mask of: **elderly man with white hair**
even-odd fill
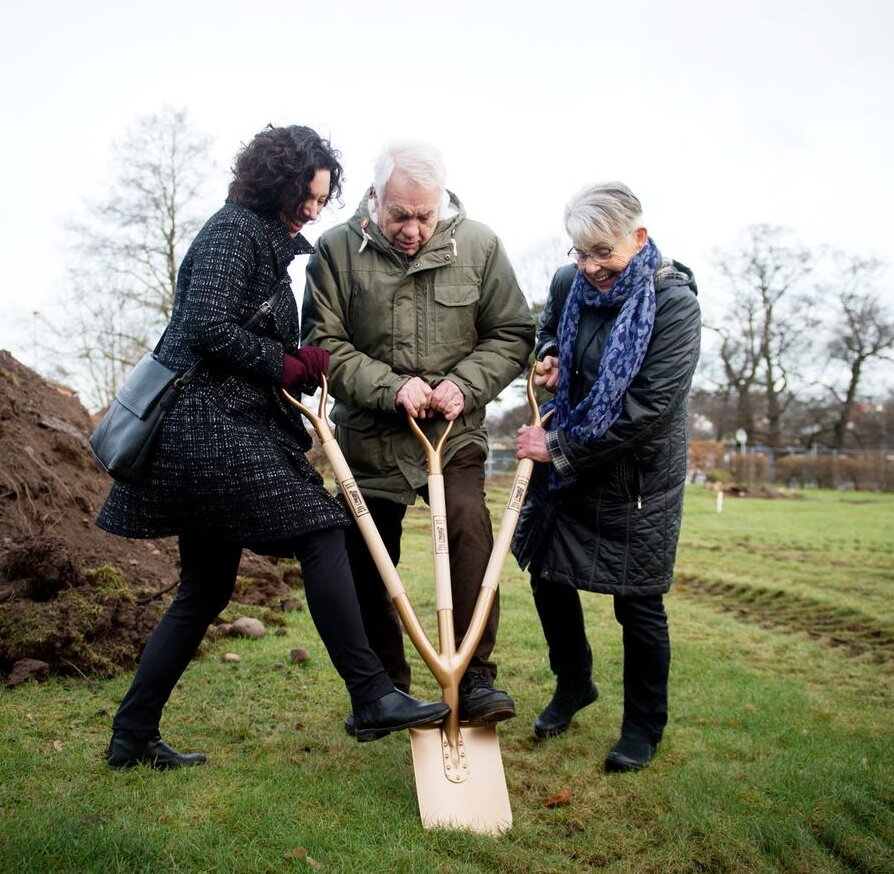
[[[444,474],[456,634],[459,641],[468,627],[494,540],[484,494],[484,467],[488,446],[484,427],[485,407],[524,369],[533,346],[534,322],[500,240],[488,227],[467,218],[460,200],[445,188],[444,165],[436,148],[411,139],[387,145],[376,163],[373,182],[351,220],[323,233],[308,264],[302,323],[302,342],[322,347],[330,353],[330,389],[336,401],[331,414],[337,437],[394,563],[399,561],[403,517],[418,495],[427,498],[426,457],[407,423],[407,414],[419,420],[432,442],[440,438],[449,421],[455,424],[444,451]],[[356,526],[348,534],[349,555],[369,640],[398,688],[408,691],[411,679],[399,619]],[[460,688],[460,720],[473,724],[489,723],[515,716],[515,704],[506,692],[493,688],[497,668],[491,657],[498,629],[497,602]]]

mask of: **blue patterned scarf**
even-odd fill
[[[559,322],[558,335],[559,380],[555,399],[543,409],[556,406],[551,428],[562,427],[574,441],[587,446],[595,444],[608,430],[620,415],[626,390],[641,368],[654,326],[656,303],[653,275],[663,258],[650,237],[645,246],[618,276],[610,292],[601,293],[590,285],[579,269],[575,275]],[[574,350],[583,305],[599,308],[620,307],[601,358],[598,375],[586,397],[571,410],[570,403],[570,384],[574,366]],[[553,468],[551,472],[551,488],[570,485],[573,479],[560,477]]]

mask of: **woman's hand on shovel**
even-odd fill
[[[555,392],[557,386],[559,374],[559,364],[557,355],[548,354],[540,361],[535,363],[533,381],[536,386],[541,387],[551,392]]]
[[[546,431],[540,426],[523,425],[518,430],[515,443],[516,453],[516,458],[520,460],[526,458],[541,462],[547,462],[551,461],[546,442]]]

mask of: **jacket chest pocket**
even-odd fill
[[[474,343],[476,339],[475,326],[479,296],[479,290],[477,285],[470,283],[448,285],[435,283],[434,292],[434,333],[436,342],[442,343],[462,341]]]

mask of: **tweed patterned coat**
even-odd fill
[[[294,353],[299,341],[299,316],[286,269],[295,254],[312,251],[302,236],[293,241],[280,220],[262,217],[241,205],[227,204],[204,225],[185,256],[179,271],[174,309],[158,353],[161,362],[181,372],[202,358],[199,373],[184,390],[165,420],[148,477],[141,484],[114,483],[96,524],[115,534],[136,539],[197,532],[249,546],[284,540],[315,530],[349,525],[349,517],[323,486],[323,480],[305,457],[312,441],[299,414],[283,402],[278,391],[285,352]],[[276,283],[283,287],[273,311],[249,332],[242,326],[272,294]]]

